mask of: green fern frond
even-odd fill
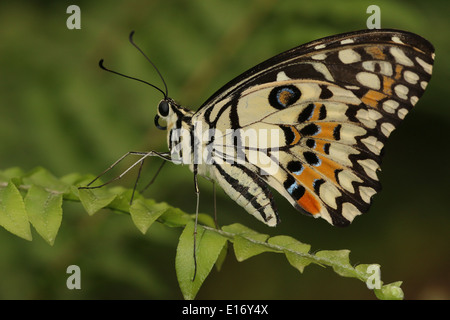
[[[78,189],[79,186],[85,186],[93,177],[76,174],[70,174],[59,179],[43,168],[37,168],[27,173],[18,168],[11,168],[0,172],[0,226],[18,237],[32,241],[30,224],[47,243],[53,245],[60,227],[63,213],[62,206],[63,200],[80,202],[90,216],[102,209],[109,209],[116,212],[129,213],[134,224],[141,233],[145,234],[154,222],[158,222],[170,227],[180,227],[184,228],[179,239],[176,255],[175,267],[180,288],[185,299],[193,299],[215,265],[219,271],[226,256],[228,246],[232,244],[237,261],[242,261],[266,252],[279,253],[283,254],[291,265],[301,273],[311,264],[332,268],[340,276],[358,279],[374,290],[378,299],[403,299],[403,292],[399,282],[383,285],[379,276],[379,264],[361,264],[354,266],[350,263],[349,250],[323,250],[311,254],[311,246],[289,236],[281,235],[272,237],[257,232],[238,223],[216,229],[210,216],[199,213],[196,240],[197,271],[196,273],[193,252],[195,215],[189,214],[166,203],[160,203],[137,194],[131,206],[129,204],[132,191],[120,187],[95,189]]]

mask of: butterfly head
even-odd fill
[[[158,114],[159,116],[164,118],[168,116],[169,114],[170,109],[169,102],[167,99],[162,99],[164,100],[161,100],[158,106]]]
[[[173,100],[169,98],[165,97],[164,99],[160,101],[158,105],[157,114],[155,117],[155,124],[158,129],[162,130],[166,130],[168,126],[164,127],[159,124],[159,119],[162,118],[162,119],[167,121],[167,119],[172,112],[172,107],[171,107]]]
[[[182,107],[178,104],[172,99],[168,97],[165,97],[158,103],[157,114],[155,117],[155,124],[158,129],[163,130],[167,130],[167,128],[171,129],[176,124],[178,120],[183,118],[186,114],[191,113],[191,111]],[[161,126],[159,123],[160,118],[166,122],[167,126]]]

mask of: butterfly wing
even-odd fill
[[[334,225],[344,226],[350,224],[354,217],[368,210],[373,195],[381,189],[377,174],[381,161],[383,147],[389,136],[422,95],[431,77],[434,54],[434,49],[428,41],[412,33],[394,30],[366,30],[324,38],[292,49],[263,62],[230,82],[212,96],[191,118],[216,131],[214,138],[205,141],[205,147],[213,147],[213,161],[211,173],[227,193],[249,212],[268,225],[276,225],[279,219],[268,185],[277,190],[297,209],[315,217],[321,217]]]

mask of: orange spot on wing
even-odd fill
[[[301,136],[297,129],[293,126],[288,126],[292,129],[291,130],[295,137],[293,141],[290,144],[290,145],[294,145],[298,143],[301,137]]]
[[[383,92],[387,95],[392,95],[392,84],[396,81],[393,78],[389,77],[383,76]]]
[[[401,74],[403,69],[403,66],[398,64],[397,63],[395,70],[395,74],[394,78],[395,80],[399,80],[401,78]]]
[[[321,139],[334,140],[333,133],[334,130],[336,126],[336,123],[328,122],[322,122],[324,123],[320,123],[320,125],[321,131],[313,137],[316,139]]]
[[[320,114],[320,110],[323,105],[324,104],[316,102],[315,104],[314,102],[315,107],[313,115],[310,120],[312,121],[320,119],[319,118]]]
[[[321,140],[317,140],[319,139],[315,140],[316,144],[315,148],[313,149],[319,152],[324,153],[323,149],[325,142]]]
[[[279,100],[282,104],[287,105],[289,101],[291,98],[292,94],[286,90],[280,92],[279,96]]]
[[[383,76],[383,93],[389,96],[392,95],[392,85],[401,78],[402,73],[403,69],[403,66],[399,65],[396,65],[395,70],[395,74],[393,78],[391,77]]]
[[[386,58],[385,54],[382,51],[380,47],[376,46],[374,46],[366,48],[366,52],[371,55],[374,59],[385,60]]]
[[[317,214],[320,212],[321,206],[319,202],[315,196],[308,191],[307,190],[304,194],[297,202],[302,208],[313,215]]]
[[[361,100],[363,103],[372,107],[375,108],[378,106],[378,102],[382,99],[386,97],[386,95],[380,92],[372,90],[369,90],[361,99]]]
[[[323,175],[335,183],[337,183],[335,176],[335,170],[344,168],[342,166],[331,160],[325,157],[319,156],[322,164],[314,169],[305,165],[302,172],[300,175],[292,174],[292,175],[299,183],[306,187],[305,193],[297,202],[303,209],[310,213],[314,215],[320,213],[321,205],[316,195],[308,190],[313,190],[314,182],[317,179],[324,179]]]
[[[316,168],[323,175],[327,177],[334,182],[337,183],[335,176],[335,170],[339,169],[343,169],[343,167],[337,163],[327,158],[320,156],[319,157],[321,161],[321,165]]]
[[[293,174],[293,177],[301,184],[311,189],[313,185],[314,180],[320,178],[319,174],[315,171],[309,167],[305,165],[301,174],[299,175]]]

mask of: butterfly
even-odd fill
[[[197,214],[199,200],[198,175],[203,176],[219,185],[229,197],[257,219],[270,226],[278,225],[280,219],[272,192],[273,188],[290,202],[296,210],[316,218],[321,217],[334,226],[348,226],[356,216],[368,211],[372,198],[381,188],[378,176],[385,143],[392,132],[401,122],[423,94],[430,80],[435,56],[433,47],[428,41],[413,33],[398,30],[376,29],[339,34],[310,42],[279,54],[259,64],[227,83],[202,104],[197,111],[187,109],[168,96],[167,86],[158,70],[148,58],[164,82],[165,91],[151,84],[165,96],[158,104],[155,124],[159,129],[166,130],[169,152],[130,152],[116,162],[131,154],[142,156],[132,167],[143,163],[146,158],[155,156],[177,164],[187,164],[194,174],[195,190],[197,194]],[[164,120],[167,126],[159,125]]]

